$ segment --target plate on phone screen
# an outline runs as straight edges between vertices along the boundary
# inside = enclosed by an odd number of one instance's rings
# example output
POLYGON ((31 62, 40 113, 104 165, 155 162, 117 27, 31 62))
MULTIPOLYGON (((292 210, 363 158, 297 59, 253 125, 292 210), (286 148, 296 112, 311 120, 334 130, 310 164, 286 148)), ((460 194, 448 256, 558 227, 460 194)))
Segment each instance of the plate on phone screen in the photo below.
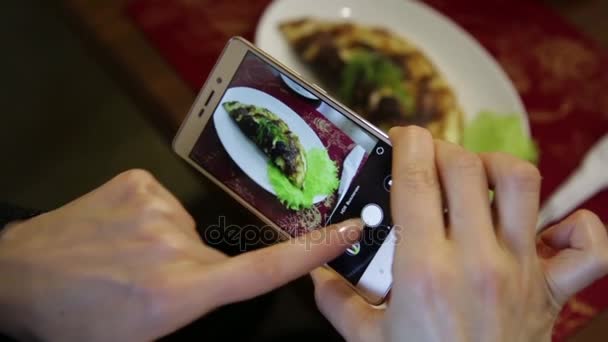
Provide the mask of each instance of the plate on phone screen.
POLYGON ((422 2, 403 0, 333 0, 275 0, 265 11, 258 24, 255 37, 256 45, 309 80, 318 84, 322 84, 309 67, 302 63, 279 30, 279 24, 288 21, 307 17, 339 22, 347 21, 368 26, 385 28, 415 44, 427 55, 445 77, 454 91, 465 114, 465 120, 470 121, 480 112, 486 110, 496 113, 515 114, 521 115, 525 133, 529 133, 529 125, 525 108, 513 84, 500 66, 488 52, 467 32, 451 20, 422 2))
POLYGON ((307 99, 312 100, 319 100, 319 98, 294 81, 290 78, 281 73, 280 76, 283 82, 291 89, 296 93, 301 96, 307 99))
MULTIPOLYGON (((235 101, 266 108, 284 121, 292 132, 297 135, 303 147, 307 151, 313 148, 326 149, 320 139, 308 124, 295 112, 284 103, 270 95, 259 90, 247 87, 234 87, 227 90, 213 116, 214 124, 220 141, 228 154, 244 173, 262 188, 274 195, 275 192, 268 178, 268 158, 241 130, 222 105, 224 102, 235 101)), ((323 202, 327 195, 315 196, 313 203, 323 202)))

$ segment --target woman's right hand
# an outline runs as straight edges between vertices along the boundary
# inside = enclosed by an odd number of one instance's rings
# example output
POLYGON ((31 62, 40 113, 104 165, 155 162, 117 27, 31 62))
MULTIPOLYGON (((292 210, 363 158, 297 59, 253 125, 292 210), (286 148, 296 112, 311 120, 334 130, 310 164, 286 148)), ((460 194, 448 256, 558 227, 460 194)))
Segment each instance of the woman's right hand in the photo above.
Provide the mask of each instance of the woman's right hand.
POLYGON ((545 258, 537 253, 535 230, 539 204, 540 176, 535 166, 505 154, 494 153, 478 155, 466 151, 457 145, 433 140, 428 131, 415 127, 391 129, 390 135, 394 150, 391 199, 392 214, 398 239, 393 267, 393 286, 386 309, 373 308, 328 270, 316 270, 314 276, 317 302, 320 309, 342 335, 349 341, 488 341, 550 341, 553 324, 560 310, 568 298, 608 272, 608 238, 604 226, 595 215, 587 211, 580 211, 545 231, 539 238, 558 252, 545 258), (489 201, 488 189, 495 190, 494 204, 489 201), (449 209, 444 215, 444 206, 449 209))

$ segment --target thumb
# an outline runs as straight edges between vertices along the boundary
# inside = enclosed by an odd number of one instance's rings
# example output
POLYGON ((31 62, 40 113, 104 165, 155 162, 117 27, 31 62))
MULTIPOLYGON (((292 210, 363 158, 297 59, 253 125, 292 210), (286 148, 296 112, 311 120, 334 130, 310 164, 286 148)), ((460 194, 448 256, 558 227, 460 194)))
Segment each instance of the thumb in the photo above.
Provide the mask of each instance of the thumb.
POLYGON ((557 303, 561 306, 572 296, 608 273, 608 236, 605 227, 596 215, 586 210, 579 210, 562 221, 543 232, 540 237, 542 242, 552 248, 557 250, 556 254, 545 260, 545 275, 551 291, 557 303))
POLYGON ((360 219, 355 219, 332 225, 286 241, 276 245, 231 258, 216 265, 210 275, 218 285, 216 290, 217 292, 218 306, 248 299, 265 293, 281 286, 336 258, 360 238, 362 227, 360 219))
POLYGON ((373 307, 369 304, 351 288, 347 285, 346 281, 333 272, 324 268, 315 269, 311 274, 315 288, 315 299, 318 307, 321 312, 340 334, 348 341, 353 341, 360 340, 364 341, 377 339, 380 335, 378 331, 379 327, 378 322, 384 311, 373 307))

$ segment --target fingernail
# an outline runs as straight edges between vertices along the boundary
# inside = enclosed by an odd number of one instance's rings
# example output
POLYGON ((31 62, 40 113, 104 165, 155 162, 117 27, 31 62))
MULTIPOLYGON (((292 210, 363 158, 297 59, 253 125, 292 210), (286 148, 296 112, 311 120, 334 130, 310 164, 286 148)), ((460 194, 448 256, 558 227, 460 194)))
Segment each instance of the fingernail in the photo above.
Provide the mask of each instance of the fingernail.
POLYGON ((363 229, 363 225, 362 221, 358 218, 354 219, 350 219, 343 222, 339 224, 338 233, 343 238, 346 243, 352 244, 359 241, 363 229))

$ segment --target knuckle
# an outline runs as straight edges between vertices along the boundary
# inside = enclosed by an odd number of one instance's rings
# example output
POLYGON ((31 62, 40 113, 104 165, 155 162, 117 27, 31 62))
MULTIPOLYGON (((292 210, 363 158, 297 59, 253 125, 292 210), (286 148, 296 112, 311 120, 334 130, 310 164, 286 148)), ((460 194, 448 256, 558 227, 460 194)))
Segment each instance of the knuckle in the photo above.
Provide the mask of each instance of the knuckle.
POLYGON ((179 206, 174 206, 173 203, 167 201, 163 199, 156 198, 148 199, 150 207, 149 209, 151 218, 157 219, 169 223, 176 225, 184 226, 189 228, 193 228, 197 225, 192 217, 183 207, 179 206))
POLYGON ((574 219, 576 223, 581 225, 582 226, 592 227, 599 226, 601 227, 601 221, 598 216, 594 213, 586 209, 582 209, 577 211, 572 215, 574 215, 574 219))
POLYGON ((134 219, 140 228, 142 228, 154 223, 163 222, 175 222, 175 213, 168 209, 166 203, 162 200, 151 197, 141 197, 136 200, 131 202, 130 209, 134 219))
POLYGON ((184 249, 182 239, 178 235, 165 233, 159 233, 154 235, 153 240, 153 245, 154 251, 160 255, 167 257, 181 255, 184 249))
POLYGON ((458 171, 467 173, 472 172, 479 172, 483 169, 483 165, 481 160, 476 154, 472 153, 460 148, 459 147, 457 152, 452 154, 451 158, 448 159, 447 164, 448 168, 452 168, 458 171))
POLYGON ((399 186, 400 184, 414 193, 423 193, 434 189, 437 185, 436 175, 434 170, 421 163, 414 162, 400 167, 396 175, 394 175, 394 179, 395 185, 399 186))
POLYGON ((590 239, 596 240, 596 245, 603 245, 599 248, 606 249, 608 246, 608 239, 606 236, 606 230, 602 222, 596 214, 586 209, 578 210, 571 216, 577 229, 579 229, 585 233, 590 239))
POLYGON ((162 212, 161 207, 161 201, 152 197, 147 197, 143 196, 136 199, 131 202, 131 208, 134 213, 136 217, 145 218, 151 216, 157 216, 162 212))
POLYGON ((125 200, 131 200, 134 198, 150 196, 155 192, 151 190, 155 187, 159 186, 159 184, 152 174, 146 170, 138 169, 133 169, 124 172, 117 176, 117 184, 125 195, 125 200))
POLYGON ((192 229, 195 229, 196 223, 193 217, 181 206, 177 206, 161 197, 146 195, 134 197, 129 203, 129 207, 135 221, 143 225, 158 223, 164 223, 173 225, 177 225, 192 229))
POLYGON ((156 181, 154 177, 149 171, 142 169, 132 169, 122 173, 118 176, 124 183, 129 184, 133 184, 137 185, 142 184, 147 184, 156 181))
POLYGON ((520 190, 524 190, 537 191, 540 186, 541 178, 540 172, 535 166, 530 163, 522 161, 518 161, 512 165, 511 169, 509 172, 508 176, 513 186, 520 190))

